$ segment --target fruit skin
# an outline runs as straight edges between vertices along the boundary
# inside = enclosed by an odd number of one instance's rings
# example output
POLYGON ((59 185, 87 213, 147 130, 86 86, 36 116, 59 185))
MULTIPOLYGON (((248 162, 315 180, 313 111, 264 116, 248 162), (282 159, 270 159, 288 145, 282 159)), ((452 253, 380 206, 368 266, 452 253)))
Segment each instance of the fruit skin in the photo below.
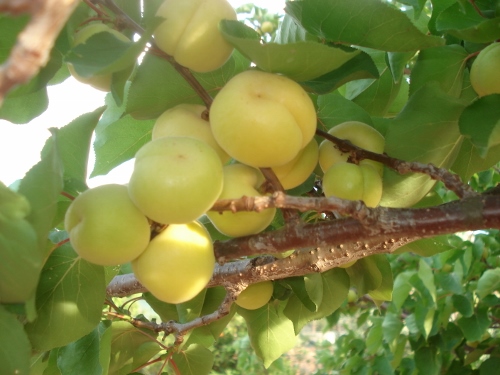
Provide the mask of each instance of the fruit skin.
POLYGON ((234 48, 223 38, 218 28, 219 22, 224 19, 236 20, 237 16, 234 10, 226 0, 194 0, 176 1, 166 0, 157 10, 156 16, 165 18, 164 22, 159 25, 154 32, 155 43, 161 50, 174 57, 178 63, 196 72, 207 72, 215 70, 222 66, 229 58, 234 48))
POLYGON ((323 178, 323 191, 327 197, 333 196, 344 199, 353 200, 363 200, 368 207, 376 207, 380 202, 382 194, 382 179, 378 172, 369 165, 357 165, 345 162, 337 162, 328 169, 323 178))
POLYGON ((199 222, 193 222, 186 224, 170 225, 159 234, 153 238, 143 254, 132 262, 132 269, 138 280, 158 299, 168 303, 176 304, 191 300, 204 289, 211 278, 215 265, 212 241, 207 230, 199 222))
POLYGON ((250 285, 240 293, 235 301, 237 305, 248 310, 254 310, 266 305, 269 301, 273 293, 273 285, 272 281, 264 281, 250 285))
POLYGON ((268 21, 264 21, 261 26, 260 29, 262 33, 272 33, 274 30, 274 26, 272 22, 268 21))
MULTIPOLYGON (((102 23, 94 23, 85 27, 76 33, 73 42, 73 46, 83 43, 93 35, 102 32, 108 32, 112 34, 121 41, 130 42, 130 39, 118 31, 113 29, 102 23)), ((89 85, 101 91, 110 91, 111 89, 112 74, 109 73, 101 75, 97 75, 90 77, 84 77, 79 75, 75 70, 72 64, 68 63, 67 66, 71 74, 76 80, 89 85)))
POLYGON ((222 190, 223 179, 222 164, 216 152, 205 143, 197 139, 186 137, 163 137, 145 144, 137 153, 134 168, 129 184, 129 193, 133 201, 146 216, 155 221, 164 224, 184 224, 195 220, 206 212, 214 204, 222 190))
POLYGON ((472 86, 479 96, 483 96, 493 94, 500 94, 500 41, 489 45, 480 52, 472 64, 470 72, 470 81, 472 86))
MULTIPOLYGON (((239 237, 258 233, 265 229, 272 221, 276 212, 276 208, 269 208, 259 212, 242 211, 234 213, 230 211, 225 211, 221 213, 214 211, 210 211, 206 214, 217 230, 226 235, 232 237, 239 237)), ((223 189, 220 195, 219 199, 237 199, 243 196, 253 197, 261 195, 257 189, 264 182, 264 178, 261 172, 254 168, 241 164, 231 164, 224 167, 224 178, 223 189)))
MULTIPOLYGON (((385 138, 375 129, 369 125, 358 121, 349 121, 336 125, 327 132, 337 138, 349 140, 354 145, 369 151, 377 153, 383 153, 385 145, 385 138)), ((349 154, 345 154, 336 148, 332 142, 325 140, 320 144, 319 151, 319 163, 324 173, 335 163, 348 160, 349 154)), ((374 161, 365 159, 360 161, 361 166, 364 164, 373 166, 382 174, 383 168, 382 164, 374 161)))
POLYGON ((318 155, 319 157, 318 145, 314 137, 299 153, 294 159, 282 166, 272 168, 285 190, 294 188, 298 186, 302 183, 307 180, 318 164, 318 155))
POLYGON ((70 205, 65 215, 64 224, 74 250, 84 259, 92 263, 106 266, 127 263, 139 256, 146 248, 150 239, 150 228, 148 220, 140 210, 134 205, 129 196, 126 186, 114 184, 100 186, 86 191, 79 195, 70 205))
POLYGON ((338 266, 340 268, 348 268, 354 265, 357 261, 358 260, 354 260, 349 262, 338 266))
POLYGON ((152 139, 154 140, 165 136, 190 137, 198 139, 206 143, 216 151, 220 158, 223 164, 227 163, 231 158, 218 144, 215 140, 212 133, 209 122, 202 118, 202 113, 206 110, 205 106, 192 104, 180 104, 166 111, 158 117, 152 131, 152 139))
POLYGON ((275 167, 283 165, 291 161, 308 144, 315 134, 316 126, 316 112, 313 104, 308 95, 299 84, 283 76, 254 70, 249 70, 235 76, 223 87, 215 98, 210 110, 210 121, 215 139, 226 152, 241 163, 256 167, 275 167))

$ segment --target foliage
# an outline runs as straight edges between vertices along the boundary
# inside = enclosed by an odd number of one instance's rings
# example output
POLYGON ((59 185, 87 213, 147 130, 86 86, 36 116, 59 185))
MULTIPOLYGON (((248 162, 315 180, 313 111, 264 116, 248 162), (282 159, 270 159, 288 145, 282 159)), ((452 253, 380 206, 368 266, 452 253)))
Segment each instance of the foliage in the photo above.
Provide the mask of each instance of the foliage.
MULTIPOLYGON (((204 93, 214 97, 229 79, 253 66, 267 72, 282 74, 302 84, 317 107, 318 128, 325 131, 349 119, 368 123, 386 137, 385 154, 404 161, 431 164, 456 173, 464 184, 485 197, 498 194, 500 148, 498 144, 500 93, 479 98, 470 85, 469 72, 472 61, 480 50, 499 39, 500 9, 496 1, 434 0, 430 1, 310 0, 287 2, 283 18, 247 4, 238 11, 247 14, 246 21, 222 21, 218 29, 235 50, 223 67, 210 73, 190 73, 150 46, 143 55, 158 20, 153 16, 161 0, 81 1, 62 29, 46 64, 33 79, 10 90, 0 108, 0 118, 19 124, 27 123, 48 108, 47 85, 60 83, 70 75, 65 64, 70 61, 84 76, 113 72, 111 91, 102 106, 53 131, 41 153, 41 159, 16 186, 0 188, 0 368, 6 374, 119 374, 156 373, 190 374, 289 373, 293 365, 283 360, 283 355, 294 346, 301 329, 313 320, 326 319, 329 329, 344 329, 345 333, 333 343, 316 343, 317 374, 495 374, 500 364, 500 231, 485 226, 479 231, 461 233, 445 232, 436 238, 415 229, 413 240, 390 255, 380 251, 356 257, 357 262, 347 268, 333 267, 319 274, 314 267, 292 277, 277 272, 271 302, 256 310, 246 310, 231 303, 224 313, 226 291, 257 281, 288 261, 314 254, 317 248, 295 249, 297 254, 283 260, 248 253, 236 263, 251 267, 238 270, 222 284, 210 286, 190 301, 175 305, 162 302, 146 292, 138 297, 128 290, 130 302, 141 298, 152 308, 142 314, 133 313, 128 302, 120 306, 115 293, 105 289, 116 276, 131 276, 130 263, 119 267, 96 266, 80 258, 72 248, 61 222, 72 198, 87 189, 87 161, 93 134, 96 160, 91 176, 103 175, 129 159, 150 139, 155 117, 180 103, 204 103, 204 93), (108 23, 130 37, 142 31, 136 42, 121 42, 111 35, 95 34, 84 47, 70 48, 75 29, 92 19, 108 23), (263 31, 264 22, 272 22, 275 31, 263 31), (358 301, 348 300, 349 290, 357 292, 358 301), (275 262, 263 271, 258 262, 275 262), (217 317, 202 322, 198 317, 217 317), (162 332, 177 334, 164 338, 162 332), (247 269, 258 270, 248 276, 247 269)), ((386 163, 381 206, 398 208, 439 207, 462 200, 449 190, 446 177, 438 183, 426 173, 399 174, 386 163)), ((29 17, 0 14, 0 62, 6 62, 20 32, 30 22, 29 17)), ((308 180, 286 194, 305 198, 321 196, 321 171, 317 168, 308 180)), ((328 210, 307 210, 300 218, 313 226, 333 222, 353 223, 328 210)), ((267 231, 279 238, 290 210, 279 211, 267 231)), ((463 203, 459 208, 468 220, 483 218, 481 208, 463 203)), ((228 240, 202 217, 202 221, 216 241, 228 240)), ((387 235, 385 244, 397 240, 387 235)))

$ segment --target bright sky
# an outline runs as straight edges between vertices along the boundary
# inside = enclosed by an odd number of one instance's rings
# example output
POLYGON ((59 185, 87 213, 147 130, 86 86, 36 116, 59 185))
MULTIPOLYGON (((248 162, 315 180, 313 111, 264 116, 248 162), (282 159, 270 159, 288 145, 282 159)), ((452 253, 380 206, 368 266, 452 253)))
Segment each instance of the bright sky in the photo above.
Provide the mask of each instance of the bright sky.
MULTIPOLYGON (((63 84, 48 87, 49 103, 48 110, 28 124, 22 125, 15 125, 0 119, 0 181, 8 185, 23 177, 28 170, 39 161, 41 151, 46 140, 50 134, 47 129, 53 127, 59 128, 67 124, 80 115, 91 111, 103 105, 105 93, 96 90, 69 77, 63 84)), ((105 176, 101 176, 88 180, 89 187, 111 182, 126 183, 131 172, 132 162, 126 162, 105 176)), ((267 8, 273 13, 282 13, 286 0, 228 0, 235 7, 251 2, 260 7, 267 8)), ((89 163, 89 173, 91 172, 94 162, 93 153, 91 152, 89 163)))

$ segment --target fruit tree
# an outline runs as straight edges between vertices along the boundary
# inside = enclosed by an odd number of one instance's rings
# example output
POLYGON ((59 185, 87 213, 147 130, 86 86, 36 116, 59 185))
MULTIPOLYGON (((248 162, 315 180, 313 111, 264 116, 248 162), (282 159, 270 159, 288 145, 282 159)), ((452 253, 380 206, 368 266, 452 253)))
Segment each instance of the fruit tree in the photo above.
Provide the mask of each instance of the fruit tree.
POLYGON ((289 373, 279 366, 308 322, 320 320, 327 330, 345 326, 334 344, 315 342, 315 374, 497 374, 500 363, 500 141, 500 2, 492 0, 354 0, 300 0, 283 2, 284 14, 276 16, 249 4, 235 10, 226 0, 0 0, 0 118, 19 124, 27 123, 47 109, 47 86, 60 83, 70 76, 108 92, 102 106, 51 132, 37 164, 20 181, 8 187, 0 183, 0 374, 183 374, 289 373), (260 362, 260 370, 238 370, 238 364, 250 351, 224 359, 228 328, 236 321, 244 322, 252 352, 260 362), (87 188, 87 162, 93 138, 96 161, 89 176, 105 175, 123 162, 136 158, 129 184, 87 188))

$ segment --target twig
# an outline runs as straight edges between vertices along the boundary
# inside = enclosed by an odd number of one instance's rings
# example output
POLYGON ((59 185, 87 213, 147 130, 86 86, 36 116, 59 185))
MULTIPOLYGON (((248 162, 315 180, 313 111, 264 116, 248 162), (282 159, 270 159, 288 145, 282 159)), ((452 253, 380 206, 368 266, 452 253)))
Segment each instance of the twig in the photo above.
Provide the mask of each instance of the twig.
POLYGON ((463 183, 458 176, 443 168, 440 168, 431 164, 427 164, 416 162, 409 162, 397 159, 384 154, 379 154, 365 150, 354 145, 350 142, 346 140, 340 139, 322 130, 317 129, 316 134, 334 143, 341 152, 350 153, 355 160, 370 159, 381 163, 401 174, 414 173, 423 173, 428 175, 432 179, 443 182, 448 189, 454 192, 460 199, 479 195, 468 185, 463 183))
MULTIPOLYGON (((272 192, 278 195, 284 194, 284 189, 281 183, 278 178, 274 172, 271 168, 260 168, 260 170, 266 179, 266 183, 270 186, 272 192)), ((296 210, 288 209, 284 208, 282 211, 283 215, 286 225, 295 225, 300 222, 300 216, 296 210)))
POLYGON ((18 36, 16 44, 13 48, 8 59, 0 68, 0 106, 8 92, 17 86, 27 82, 39 72, 40 68, 46 65, 56 38, 76 6, 80 2, 76 0, 33 0, 29 1, 21 0, 14 1, 0 0, 0 11, 14 14, 29 13, 31 17, 30 21, 18 36))

